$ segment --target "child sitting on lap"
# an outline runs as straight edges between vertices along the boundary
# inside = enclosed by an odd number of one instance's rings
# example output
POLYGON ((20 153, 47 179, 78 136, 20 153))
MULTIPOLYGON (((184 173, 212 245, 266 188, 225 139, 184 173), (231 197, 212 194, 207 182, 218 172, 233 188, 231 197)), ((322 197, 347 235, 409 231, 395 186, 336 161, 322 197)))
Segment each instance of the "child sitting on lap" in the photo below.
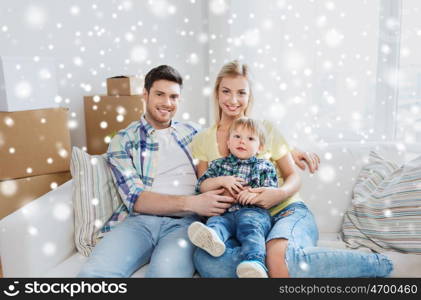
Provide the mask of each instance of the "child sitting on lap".
POLYGON ((258 195, 249 191, 247 186, 252 188, 263 187, 277 187, 278 181, 275 168, 270 161, 257 158, 258 152, 263 150, 265 139, 265 134, 257 121, 247 118, 240 118, 233 123, 230 129, 228 141, 229 156, 212 161, 208 169, 203 176, 199 178, 196 189, 201 192, 224 188, 237 199, 238 203, 233 205, 229 210, 222 215, 211 217, 207 220, 206 225, 200 222, 193 222, 188 229, 188 234, 192 243, 215 257, 220 256, 225 252, 225 242, 233 235, 241 244, 241 260, 236 271, 238 277, 268 277, 265 262, 266 251, 265 244, 265 239, 272 226, 272 220, 268 210, 250 204, 252 199, 258 195))

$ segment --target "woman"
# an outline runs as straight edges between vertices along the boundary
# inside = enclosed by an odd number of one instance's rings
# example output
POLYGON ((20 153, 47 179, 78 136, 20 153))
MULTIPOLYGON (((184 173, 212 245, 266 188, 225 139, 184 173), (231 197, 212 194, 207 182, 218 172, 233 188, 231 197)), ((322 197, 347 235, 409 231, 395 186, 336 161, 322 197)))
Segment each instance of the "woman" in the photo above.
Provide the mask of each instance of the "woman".
MULTIPOLYGON (((319 162, 318 157, 314 155, 303 156, 299 151, 293 152, 275 126, 269 122, 263 121, 268 137, 268 143, 260 155, 272 161, 278 170, 280 181, 279 188, 263 188, 251 189, 252 192, 258 193, 251 204, 257 205, 270 210, 275 222, 266 240, 267 257, 266 262, 270 277, 385 277, 392 271, 392 264, 388 258, 380 254, 363 253, 357 251, 332 249, 316 247, 318 238, 318 230, 312 213, 300 198, 297 192, 300 184, 300 178, 294 167, 294 159, 298 166, 304 157, 312 172, 316 170, 319 162)), ((216 120, 215 125, 199 134, 192 143, 193 156, 199 160, 198 167, 198 176, 202 175, 212 160, 228 155, 227 139, 228 135, 228 129, 233 121, 238 118, 249 115, 254 100, 247 65, 234 61, 223 66, 216 79, 214 93, 216 120)), ((196 249, 194 256, 194 261, 196 268, 202 277, 236 277, 235 271, 240 257, 238 243, 235 239, 231 239, 224 254, 219 257, 213 257, 200 249, 196 249)))

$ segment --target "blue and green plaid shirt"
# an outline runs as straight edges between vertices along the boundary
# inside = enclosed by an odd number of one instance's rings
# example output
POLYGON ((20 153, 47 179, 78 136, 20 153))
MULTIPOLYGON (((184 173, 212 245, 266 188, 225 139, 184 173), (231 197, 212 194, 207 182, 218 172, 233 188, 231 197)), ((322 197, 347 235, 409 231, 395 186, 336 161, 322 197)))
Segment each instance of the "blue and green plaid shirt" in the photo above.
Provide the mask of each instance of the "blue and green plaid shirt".
MULTIPOLYGON (((109 231, 129 214, 139 214, 133 211, 134 205, 140 194, 151 189, 157 168, 157 162, 159 147, 154 134, 155 130, 142 115, 140 120, 132 123, 126 128, 120 131, 113 138, 110 143, 106 154, 106 158, 119 193, 123 203, 115 211, 106 224, 102 227, 101 232, 104 233, 109 231)), ((195 170, 195 167, 190 150, 188 146, 191 142, 195 134, 198 133, 198 128, 191 124, 172 121, 170 126, 172 135, 177 143, 186 154, 195 170)))
MULTIPOLYGON (((278 187, 278 180, 276 170, 273 164, 268 160, 256 158, 255 156, 245 160, 242 160, 231 154, 229 156, 212 161, 208 169, 199 179, 196 186, 196 192, 200 192, 200 186, 203 181, 209 178, 213 178, 221 176, 233 176, 243 178, 246 182, 247 185, 253 188, 262 187, 278 187)), ((236 204, 231 207, 229 211, 235 210, 243 206, 236 204)))

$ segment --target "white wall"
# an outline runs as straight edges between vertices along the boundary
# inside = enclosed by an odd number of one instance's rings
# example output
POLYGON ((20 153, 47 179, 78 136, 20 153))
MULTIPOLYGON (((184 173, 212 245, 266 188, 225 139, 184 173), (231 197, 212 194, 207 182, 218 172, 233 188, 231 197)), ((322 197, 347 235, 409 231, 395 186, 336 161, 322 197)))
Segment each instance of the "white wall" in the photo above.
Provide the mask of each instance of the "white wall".
MULTIPOLYGON (((277 121, 291 144, 302 144, 304 140, 322 140, 329 141, 352 140, 356 141, 393 139, 390 123, 394 125, 396 105, 389 101, 388 93, 383 93, 379 79, 383 79, 383 90, 396 93, 396 86, 383 66, 391 63, 391 53, 398 53, 387 44, 388 38, 382 30, 395 28, 400 21, 389 16, 400 13, 395 6, 402 2, 398 0, 264 0, 100 0, 55 1, 51 0, 22 0, 13 2, 0 1, 0 55, 51 56, 57 59, 59 91, 64 101, 62 106, 69 106, 78 126, 72 130, 72 142, 79 147, 85 144, 84 122, 82 100, 83 95, 105 93, 104 78, 121 74, 144 74, 151 68, 164 62, 178 68, 186 80, 183 103, 177 117, 185 117, 193 121, 206 121, 205 127, 212 122, 212 106, 209 100, 215 76, 222 65, 229 60, 241 58, 251 66, 254 74, 256 100, 255 115, 260 118, 265 111, 265 117, 277 121)), ((399 136, 407 142, 418 142, 421 130, 419 118, 418 68, 421 64, 416 47, 421 36, 417 21, 421 12, 415 0, 404 0, 402 44, 401 61, 400 86, 410 86, 405 90, 401 89, 400 98, 409 93, 418 99, 401 101, 399 136), (408 114, 412 121, 407 123, 408 114)))
POLYGON ((201 118, 208 119, 207 101, 202 92, 207 74, 207 2, 186 0, 179 1, 163 0, 136 1, 132 0, 74 0, 70 1, 42 0, 37 1, 20 0, 18 1, 0 1, 0 55, 9 56, 47 56, 55 58, 57 67, 57 77, 59 94, 63 99, 61 105, 70 108, 72 118, 78 125, 71 130, 72 143, 77 146, 85 146, 83 95, 106 94, 105 79, 111 76, 126 74, 135 74, 144 76, 149 69, 160 64, 169 64, 178 69, 185 79, 184 100, 177 117, 182 119, 184 117, 196 122, 201 118))
POLYGON ((400 40, 401 46, 399 66, 399 96, 398 123, 397 134, 398 138, 408 143, 421 142, 421 51, 419 51, 419 47, 421 39, 421 29, 420 25, 421 11, 421 3, 417 0, 406 0, 402 2, 402 15, 401 36, 400 40))
MULTIPOLYGON (((374 108, 376 81, 380 0, 358 0, 354 1, 340 0, 329 1, 307 0, 280 0, 266 1, 244 0, 231 0, 224 19, 224 25, 218 24, 214 26, 223 37, 215 41, 210 41, 211 48, 214 52, 210 55, 211 62, 216 61, 215 65, 220 65, 222 61, 240 57, 252 67, 255 79, 256 106, 254 110, 256 118, 266 112, 265 117, 278 122, 284 133, 292 143, 299 142, 324 139, 329 141, 343 139, 358 140, 366 137, 374 126, 374 108)), ((211 76, 216 70, 211 66, 211 76)), ((210 28, 213 28, 211 19, 210 28)))

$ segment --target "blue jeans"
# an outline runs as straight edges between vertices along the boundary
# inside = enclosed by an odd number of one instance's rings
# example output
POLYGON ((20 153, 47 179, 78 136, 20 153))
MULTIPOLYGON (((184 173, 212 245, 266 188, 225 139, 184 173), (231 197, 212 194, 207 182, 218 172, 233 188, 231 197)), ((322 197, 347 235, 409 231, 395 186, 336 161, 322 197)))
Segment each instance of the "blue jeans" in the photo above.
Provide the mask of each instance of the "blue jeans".
MULTIPOLYGON (((303 202, 297 202, 291 204, 273 217, 274 225, 272 229, 267 237, 266 242, 275 239, 287 239, 288 243, 285 260, 288 268, 289 277, 387 277, 393 269, 391 261, 386 256, 379 254, 359 252, 360 251, 317 247, 318 235, 317 225, 311 212, 303 202)), ((194 260, 195 266, 202 277, 236 277, 236 267, 240 261, 240 249, 238 243, 235 239, 230 239, 226 244, 226 251, 221 257, 213 257, 209 255, 201 249, 196 249, 194 255, 194 260)))
POLYGON ((193 277, 194 269, 192 258, 194 247, 190 242, 187 233, 187 228, 192 222, 197 220, 197 217, 174 218, 149 215, 137 215, 135 216, 129 216, 113 230, 105 235, 101 241, 97 244, 88 260, 78 275, 78 277, 129 277, 142 266, 149 262, 146 277, 193 277))
POLYGON ((266 209, 255 207, 244 207, 238 210, 230 212, 227 212, 222 215, 209 218, 206 224, 209 227, 213 229, 224 243, 230 239, 228 238, 235 237, 241 244, 240 257, 241 261, 248 260, 257 260, 263 265, 265 265, 266 250, 265 243, 265 239, 271 228, 271 217, 266 209))

